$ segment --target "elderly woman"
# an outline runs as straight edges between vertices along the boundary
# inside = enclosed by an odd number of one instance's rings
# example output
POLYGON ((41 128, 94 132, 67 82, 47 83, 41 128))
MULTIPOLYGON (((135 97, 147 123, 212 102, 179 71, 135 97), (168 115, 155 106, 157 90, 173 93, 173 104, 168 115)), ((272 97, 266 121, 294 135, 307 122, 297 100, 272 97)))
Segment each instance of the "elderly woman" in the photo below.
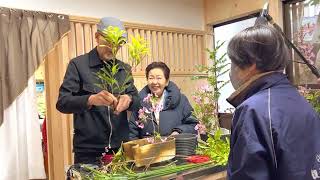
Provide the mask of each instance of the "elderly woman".
POLYGON ((160 135, 165 136, 183 133, 196 133, 194 128, 198 121, 191 115, 193 110, 186 96, 182 94, 176 84, 169 80, 170 70, 166 64, 162 62, 153 62, 147 66, 146 73, 147 85, 140 91, 139 95, 142 101, 141 104, 141 109, 137 112, 133 112, 129 123, 130 129, 129 139, 136 139, 146 137, 152 135, 156 132, 160 133, 160 135))

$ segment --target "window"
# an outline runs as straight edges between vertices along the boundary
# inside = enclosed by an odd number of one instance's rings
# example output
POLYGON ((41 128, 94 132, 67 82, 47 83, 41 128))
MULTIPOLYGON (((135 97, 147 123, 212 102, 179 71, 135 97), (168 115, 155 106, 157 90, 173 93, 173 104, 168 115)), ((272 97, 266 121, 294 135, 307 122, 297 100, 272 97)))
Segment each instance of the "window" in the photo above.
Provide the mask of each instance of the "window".
MULTIPOLYGON (((228 44, 232 37, 238 33, 246 28, 253 26, 255 22, 257 14, 239 19, 232 22, 226 23, 216 26, 214 26, 214 41, 215 45, 219 42, 225 42, 223 46, 219 49, 218 54, 218 58, 222 55, 227 52, 227 48, 228 44)), ((221 89, 221 94, 218 102, 219 106, 219 112, 224 112, 229 109, 233 108, 226 100, 234 91, 234 89, 231 84, 230 81, 228 84, 221 89)), ((218 79, 218 80, 225 81, 229 80, 229 74, 227 73, 219 78, 218 79)), ((231 62, 230 60, 227 56, 227 60, 230 64, 231 62)), ((230 69, 230 65, 226 68, 230 69)))
MULTIPOLYGON (((284 5, 284 22, 285 32, 287 36, 296 46, 308 61, 319 69, 320 67, 320 21, 319 17, 320 7, 320 0, 306 0, 304 1, 286 1, 284 5)), ((293 61, 289 65, 287 71, 290 80, 292 80, 294 84, 316 84, 316 78, 311 72, 308 68, 297 55, 297 54, 292 51, 292 57, 293 61)))

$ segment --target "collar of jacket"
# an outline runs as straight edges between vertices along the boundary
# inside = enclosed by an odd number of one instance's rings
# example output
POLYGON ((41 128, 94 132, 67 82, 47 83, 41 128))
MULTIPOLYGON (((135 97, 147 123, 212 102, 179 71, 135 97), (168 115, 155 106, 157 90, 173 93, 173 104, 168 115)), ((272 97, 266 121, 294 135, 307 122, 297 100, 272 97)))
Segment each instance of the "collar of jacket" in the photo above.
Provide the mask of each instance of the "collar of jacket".
MULTIPOLYGON (((98 55, 97 48, 96 46, 95 48, 90 51, 89 54, 89 66, 92 67, 100 66, 104 65, 104 64, 103 60, 100 59, 98 55)), ((116 59, 116 64, 119 64, 119 70, 122 69, 124 69, 124 62, 123 64, 120 60, 116 59)), ((111 63, 112 61, 110 60, 108 61, 107 62, 107 63, 111 63)))
POLYGON ((174 82, 170 81, 167 87, 166 86, 167 93, 166 100, 165 98, 164 110, 169 109, 173 109, 177 107, 180 102, 181 97, 181 93, 179 88, 178 87, 174 82))
MULTIPOLYGON (((167 92, 165 99, 163 110, 172 109, 173 109, 178 106, 178 105, 180 101, 181 95, 180 90, 176 84, 174 82, 170 81, 167 87, 165 87, 165 89, 167 92)), ((148 85, 147 85, 141 90, 140 95, 141 99, 142 99, 147 96, 148 93, 151 93, 150 88, 149 90, 148 85)), ((142 105, 146 107, 148 105, 142 105)))
POLYGON ((236 107, 239 105, 251 96, 258 92, 262 90, 267 89, 273 86, 283 79, 286 79, 286 75, 281 72, 277 71, 272 71, 263 73, 254 76, 242 85, 233 93, 231 95, 227 100, 230 104, 236 107))

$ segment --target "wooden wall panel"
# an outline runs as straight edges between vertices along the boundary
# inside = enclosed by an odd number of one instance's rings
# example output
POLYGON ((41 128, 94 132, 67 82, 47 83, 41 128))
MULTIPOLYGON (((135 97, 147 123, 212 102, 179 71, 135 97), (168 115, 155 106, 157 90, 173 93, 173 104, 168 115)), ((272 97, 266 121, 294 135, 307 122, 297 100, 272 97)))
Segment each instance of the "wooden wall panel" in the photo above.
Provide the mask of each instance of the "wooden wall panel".
POLYGON ((217 24, 231 20, 245 16, 249 15, 260 10, 263 6, 266 1, 264 0, 222 0, 224 1, 218 0, 204 0, 205 14, 205 23, 213 25, 213 24, 217 24))
POLYGON ((270 1, 262 0, 223 0, 225 1, 217 0, 204 0, 205 18, 205 24, 215 25, 221 23, 232 20, 242 17, 250 15, 254 13, 260 12, 266 2, 269 2, 269 13, 273 18, 275 22, 281 26, 283 21, 282 6, 282 0, 268 0, 270 1))
MULTIPOLYGON (((157 27, 151 26, 148 30, 146 25, 143 25, 143 29, 138 26, 133 26, 130 23, 126 28, 128 35, 128 40, 130 43, 131 36, 138 35, 146 39, 150 46, 150 54, 137 68, 134 72, 140 73, 144 71, 147 65, 154 61, 164 61, 171 69, 172 73, 188 72, 192 74, 195 70, 195 65, 202 64, 205 62, 203 53, 200 53, 203 46, 203 40, 204 32, 192 31, 175 30, 170 29, 167 31, 162 27, 157 27)), ((96 44, 95 36, 96 28, 95 23, 85 23, 85 21, 77 21, 75 20, 71 22, 71 31, 68 35, 70 52, 69 53, 70 58, 89 52, 96 44)), ((129 62, 128 55, 128 50, 126 46, 121 48, 117 57, 121 59, 125 62, 129 62)))

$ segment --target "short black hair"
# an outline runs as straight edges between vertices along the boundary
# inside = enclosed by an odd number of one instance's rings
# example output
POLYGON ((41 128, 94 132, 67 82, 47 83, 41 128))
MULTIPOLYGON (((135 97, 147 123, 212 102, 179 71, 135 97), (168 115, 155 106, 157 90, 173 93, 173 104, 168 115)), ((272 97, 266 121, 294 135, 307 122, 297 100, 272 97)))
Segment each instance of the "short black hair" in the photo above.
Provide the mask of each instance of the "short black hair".
POLYGON ((257 26, 250 27, 242 31, 233 37, 229 43, 227 53, 232 62, 236 65, 243 69, 250 66, 255 63, 257 69, 263 72, 281 70, 285 68, 290 57, 289 54, 289 49, 285 43, 284 39, 278 31, 272 27, 265 25, 255 25, 257 26))
POLYGON ((146 73, 146 78, 148 78, 149 72, 153 69, 158 68, 162 70, 164 74, 166 80, 169 80, 170 75, 170 71, 169 67, 163 62, 158 61, 154 62, 153 62, 147 66, 145 71, 146 73))

